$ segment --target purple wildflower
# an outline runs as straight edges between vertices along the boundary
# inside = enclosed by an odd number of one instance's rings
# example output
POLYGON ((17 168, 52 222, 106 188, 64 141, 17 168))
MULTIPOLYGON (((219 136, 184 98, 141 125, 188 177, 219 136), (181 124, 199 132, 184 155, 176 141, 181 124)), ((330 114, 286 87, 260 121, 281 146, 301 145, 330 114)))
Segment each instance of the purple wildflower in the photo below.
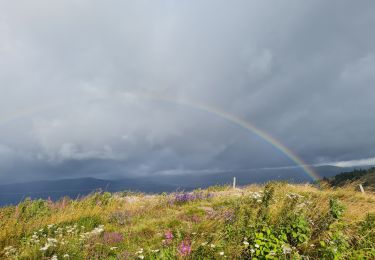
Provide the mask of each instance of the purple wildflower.
POLYGON ((193 192, 187 193, 189 192, 176 193, 172 202, 171 200, 171 204, 175 203, 180 204, 192 201, 199 200, 207 199, 212 198, 213 195, 210 193, 206 193, 199 191, 201 192, 193 192))
POLYGON ((165 238, 164 243, 168 245, 171 243, 174 237, 172 232, 169 230, 165 232, 165 238))
POLYGON ((183 240, 185 241, 182 241, 178 249, 178 251, 181 257, 182 256, 186 256, 190 255, 191 251, 191 242, 187 240, 183 240))
POLYGON ((198 223, 202 220, 201 219, 198 215, 194 215, 190 217, 190 221, 194 223, 198 223))
POLYGON ((103 240, 105 243, 106 244, 114 244, 122 242, 124 238, 122 234, 117 232, 105 232, 103 236, 103 240))
POLYGON ((234 219, 235 215, 235 214, 232 210, 228 210, 223 213, 223 218, 224 216, 225 221, 230 222, 234 219))

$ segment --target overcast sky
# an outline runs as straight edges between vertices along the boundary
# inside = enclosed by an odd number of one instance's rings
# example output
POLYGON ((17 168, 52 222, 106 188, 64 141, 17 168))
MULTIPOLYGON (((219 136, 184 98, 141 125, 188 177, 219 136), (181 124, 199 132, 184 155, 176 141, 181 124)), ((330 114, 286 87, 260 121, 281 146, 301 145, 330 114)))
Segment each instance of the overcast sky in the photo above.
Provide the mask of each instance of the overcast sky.
POLYGON ((151 174, 230 170, 295 165, 292 161, 277 149, 256 135, 217 116, 190 106, 182 105, 181 100, 213 107, 247 120, 283 143, 309 164, 349 161, 346 165, 369 161, 375 154, 375 2, 371 0, 355 1, 299 1, 88 1, 83 0, 59 1, 0 1, 0 182, 87 176, 111 178, 151 174), (153 95, 167 96, 175 102, 152 98, 153 95))

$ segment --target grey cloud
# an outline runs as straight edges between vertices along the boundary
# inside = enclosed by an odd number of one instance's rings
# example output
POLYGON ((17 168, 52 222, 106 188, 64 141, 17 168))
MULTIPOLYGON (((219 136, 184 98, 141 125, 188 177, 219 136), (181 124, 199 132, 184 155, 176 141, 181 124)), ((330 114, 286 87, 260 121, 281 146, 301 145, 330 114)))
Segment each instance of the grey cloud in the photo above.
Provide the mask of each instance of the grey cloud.
POLYGON ((40 178, 58 178, 62 176, 110 176, 147 175, 159 172, 197 172, 212 169, 219 171, 292 165, 290 159, 259 137, 219 117, 196 108, 157 99, 144 98, 136 93, 164 95, 180 100, 188 100, 219 108, 251 122, 268 132, 302 157, 306 162, 311 164, 373 157, 375 152, 375 123, 372 112, 375 108, 375 93, 373 89, 375 64, 375 37, 372 31, 375 24, 375 4, 371 1, 291 1, 284 3, 265 1, 207 1, 201 2, 147 1, 68 1, 57 3, 41 1, 3 2, 0 6, 0 181, 26 180, 40 178))

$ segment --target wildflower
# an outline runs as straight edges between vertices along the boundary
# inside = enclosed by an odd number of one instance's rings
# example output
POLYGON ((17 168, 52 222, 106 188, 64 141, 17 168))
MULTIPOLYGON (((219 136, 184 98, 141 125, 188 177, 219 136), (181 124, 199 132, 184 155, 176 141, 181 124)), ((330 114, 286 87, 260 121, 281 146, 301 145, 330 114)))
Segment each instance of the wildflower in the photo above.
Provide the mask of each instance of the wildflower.
POLYGON ((58 242, 56 239, 52 238, 47 238, 48 243, 50 244, 54 244, 58 242))
POLYGON ((224 252, 222 251, 223 252, 219 252, 219 255, 224 256, 224 252))
POLYGON ((69 258, 69 255, 68 254, 64 254, 63 257, 64 258, 69 258))
POLYGON ((289 199, 295 199, 302 198, 305 197, 296 193, 288 193, 287 196, 289 199))
POLYGON ((140 249, 140 250, 135 253, 136 254, 142 254, 143 252, 143 248, 140 249))
POLYGON ((144 259, 144 256, 143 255, 139 255, 138 258, 140 259, 144 259))
POLYGON ((255 251, 252 247, 250 250, 251 254, 254 254, 255 252, 255 251))
POLYGON ((255 244, 255 247, 257 248, 261 247, 257 244, 255 244))
POLYGON ((178 249, 178 251, 181 256, 185 256, 190 255, 191 251, 191 245, 190 241, 186 240, 185 240, 183 241, 182 241, 178 249))
POLYGON ((211 248, 215 248, 215 245, 213 244, 210 245, 211 248))
POLYGON ((101 234, 104 230, 104 225, 99 225, 98 227, 94 228, 91 232, 92 235, 97 235, 101 234))
POLYGON ((110 247, 110 250, 115 250, 119 247, 110 247))
POLYGON ((246 246, 250 245, 249 244, 247 241, 243 241, 243 244, 246 246))
POLYGON ((5 256, 9 256, 14 254, 16 253, 16 249, 12 246, 9 246, 4 248, 4 252, 5 256))
POLYGON ((58 260, 58 257, 55 255, 54 254, 51 258, 51 260, 58 260))
POLYGON ((172 232, 169 230, 167 231, 166 231, 164 235, 165 235, 165 240, 163 240, 163 243, 168 245, 169 244, 171 243, 174 237, 172 232))
POLYGON ((40 248, 40 251, 47 251, 49 249, 50 245, 47 243, 43 246, 45 247, 40 248))
POLYGON ((155 250, 150 250, 152 251, 150 252, 157 253, 161 250, 157 249, 155 250))
POLYGON ((205 242, 201 243, 202 246, 206 246, 208 243, 209 242, 205 242))
POLYGON ((124 238, 122 234, 117 232, 105 232, 103 236, 103 239, 106 244, 113 244, 120 243, 124 238))

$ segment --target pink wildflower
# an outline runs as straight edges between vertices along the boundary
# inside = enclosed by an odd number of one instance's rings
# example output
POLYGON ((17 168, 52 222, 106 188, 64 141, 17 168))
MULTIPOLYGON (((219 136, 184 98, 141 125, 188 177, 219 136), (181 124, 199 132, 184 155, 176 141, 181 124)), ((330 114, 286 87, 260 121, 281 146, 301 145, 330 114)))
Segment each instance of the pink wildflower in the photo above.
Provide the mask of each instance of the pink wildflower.
POLYGON ((182 256, 186 256, 190 255, 191 251, 191 242, 187 240, 183 240, 185 241, 182 241, 178 249, 178 251, 181 257, 182 256))

